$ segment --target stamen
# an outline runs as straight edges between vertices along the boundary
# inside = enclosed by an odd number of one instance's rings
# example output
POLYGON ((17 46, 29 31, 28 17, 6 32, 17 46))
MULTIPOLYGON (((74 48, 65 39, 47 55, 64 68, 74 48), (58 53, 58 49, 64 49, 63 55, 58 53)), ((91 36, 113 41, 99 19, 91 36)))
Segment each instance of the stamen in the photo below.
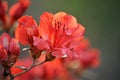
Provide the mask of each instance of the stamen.
POLYGON ((64 26, 63 31, 65 31, 65 27, 64 26))

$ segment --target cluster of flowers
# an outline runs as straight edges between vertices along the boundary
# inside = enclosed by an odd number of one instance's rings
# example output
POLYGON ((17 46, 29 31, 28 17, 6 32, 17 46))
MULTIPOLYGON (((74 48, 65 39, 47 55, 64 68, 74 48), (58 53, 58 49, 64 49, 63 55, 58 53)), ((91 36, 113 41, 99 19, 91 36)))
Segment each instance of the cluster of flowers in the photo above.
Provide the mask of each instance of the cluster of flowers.
MULTIPOLYGON (((94 50, 90 48, 89 42, 84 37, 85 28, 77 22, 76 18, 71 15, 67 15, 69 14, 63 12, 59 12, 54 15, 52 13, 46 12, 40 16, 40 22, 39 27, 36 23, 34 19, 30 16, 24 16, 22 17, 18 20, 19 24, 17 28, 16 29, 16 33, 15 31, 16 38, 21 44, 25 45, 29 45, 32 53, 33 58, 38 58, 40 55, 42 51, 46 51, 46 54, 48 54, 48 58, 50 59, 59 58, 67 58, 71 60, 76 60, 76 59, 81 61, 84 59, 88 59, 88 61, 89 61, 96 59, 96 57, 98 58, 97 54, 93 52, 94 50), (90 56, 90 60, 89 59, 90 56), (92 54, 89 54, 90 53, 92 54)), ((89 64, 87 63, 85 62, 85 64, 89 64)))
POLYGON ((4 69, 3 76, 5 77, 9 76, 11 80, 22 80, 50 80, 77 80, 73 77, 75 76, 69 77, 72 75, 66 69, 70 69, 78 73, 78 72, 82 72, 84 70, 89 67, 94 67, 98 66, 99 62, 99 50, 92 48, 88 40, 84 37, 85 29, 82 25, 78 23, 75 17, 64 12, 59 12, 55 14, 53 14, 49 12, 44 12, 40 17, 40 22, 38 26, 35 20, 34 20, 32 16, 21 16, 23 13, 27 8, 29 4, 29 0, 20 0, 13 6, 11 8, 9 12, 10 17, 7 19, 6 18, 5 12, 6 10, 3 2, 0 0, 1 11, 0 12, 0 20, 6 25, 7 20, 9 20, 10 20, 10 24, 11 24, 18 19, 18 26, 16 27, 15 34, 15 38, 10 38, 10 36, 6 33, 5 33, 0 36, 0 63, 4 69), (23 60, 19 60, 18 58, 20 54, 20 48, 18 44, 19 41, 22 45, 29 45, 29 48, 26 48, 26 50, 29 50, 30 54, 32 57, 32 59, 27 58, 23 60), (36 66, 38 66, 37 68, 32 69, 32 68, 36 66), (19 11, 19 13, 17 12, 15 11, 19 11), (26 72, 29 71, 30 69, 30 72, 26 72), (16 7, 15 8, 15 9, 12 8, 16 7), (40 66, 37 65, 42 65, 40 66))

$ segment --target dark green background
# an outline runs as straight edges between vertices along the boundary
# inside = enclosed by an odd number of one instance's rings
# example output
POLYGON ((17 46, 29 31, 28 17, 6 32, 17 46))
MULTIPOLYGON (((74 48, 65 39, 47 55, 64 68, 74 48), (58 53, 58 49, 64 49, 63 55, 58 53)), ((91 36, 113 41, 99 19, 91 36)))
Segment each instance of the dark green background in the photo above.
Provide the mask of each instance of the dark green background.
MULTIPOLYGON (((101 53, 101 65, 96 69, 92 70, 93 72, 97 74, 96 78, 91 80, 120 80, 120 64, 119 60, 120 56, 120 1, 118 0, 31 0, 31 5, 25 14, 30 15, 32 15, 39 23, 39 17, 44 11, 48 11, 54 13, 61 11, 63 11, 73 15, 78 19, 78 22, 85 26, 86 30, 86 32, 85 36, 88 37, 92 45, 97 48, 100 49, 101 53)), ((9 1, 9 6, 16 2, 18 0, 6 0, 9 1)), ((87 79, 82 79, 85 80, 89 80, 87 79)))

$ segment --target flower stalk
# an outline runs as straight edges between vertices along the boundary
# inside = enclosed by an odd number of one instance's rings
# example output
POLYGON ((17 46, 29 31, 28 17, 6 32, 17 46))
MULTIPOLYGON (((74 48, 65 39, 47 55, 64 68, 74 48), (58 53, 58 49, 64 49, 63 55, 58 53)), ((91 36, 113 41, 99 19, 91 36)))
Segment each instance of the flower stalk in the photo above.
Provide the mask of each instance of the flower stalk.
POLYGON ((39 65, 41 65, 45 63, 46 62, 48 61, 46 61, 40 62, 36 64, 35 65, 35 61, 34 59, 32 65, 25 70, 13 76, 15 78, 27 72, 33 68, 39 65))

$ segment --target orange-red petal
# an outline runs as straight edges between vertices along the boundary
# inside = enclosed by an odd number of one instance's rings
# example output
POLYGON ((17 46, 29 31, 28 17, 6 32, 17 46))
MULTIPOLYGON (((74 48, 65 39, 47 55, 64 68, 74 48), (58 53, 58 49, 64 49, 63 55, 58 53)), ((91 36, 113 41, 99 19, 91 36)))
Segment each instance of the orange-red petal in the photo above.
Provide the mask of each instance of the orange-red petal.
POLYGON ((19 24, 17 28, 16 27, 15 36, 17 40, 18 38, 18 41, 22 44, 32 44, 33 42, 33 36, 39 36, 39 33, 36 22, 35 21, 32 17, 33 16, 24 16, 22 17, 18 20, 19 24))
POLYGON ((50 40, 48 41, 53 42, 53 38, 54 34, 53 36, 53 30, 52 26, 51 22, 52 24, 53 14, 48 12, 44 12, 40 17, 40 24, 39 28, 40 36, 45 40, 50 40))
POLYGON ((18 41, 14 39, 11 39, 9 46, 9 51, 11 56, 12 55, 19 56, 20 52, 20 47, 19 49, 18 41))
POLYGON ((33 43, 35 47, 36 47, 40 50, 48 50, 50 48, 49 43, 45 40, 41 39, 37 37, 32 38, 34 39, 34 43, 33 43))
POLYGON ((23 14, 26 10, 30 4, 30 0, 20 0, 12 6, 9 11, 9 14, 11 18, 11 22, 10 20, 11 24, 23 15, 23 14))
POLYGON ((7 33, 3 33, 1 36, 0 42, 3 47, 7 50, 8 50, 10 41, 11 40, 9 35, 7 33))
POLYGON ((28 36, 26 30, 24 29, 20 26, 18 26, 15 31, 15 38, 22 44, 29 44, 28 40, 28 36), (23 37, 23 35, 24 35, 24 36, 23 37))
POLYGON ((0 60, 6 60, 7 58, 7 53, 5 49, 4 49, 2 45, 0 45, 0 60))

